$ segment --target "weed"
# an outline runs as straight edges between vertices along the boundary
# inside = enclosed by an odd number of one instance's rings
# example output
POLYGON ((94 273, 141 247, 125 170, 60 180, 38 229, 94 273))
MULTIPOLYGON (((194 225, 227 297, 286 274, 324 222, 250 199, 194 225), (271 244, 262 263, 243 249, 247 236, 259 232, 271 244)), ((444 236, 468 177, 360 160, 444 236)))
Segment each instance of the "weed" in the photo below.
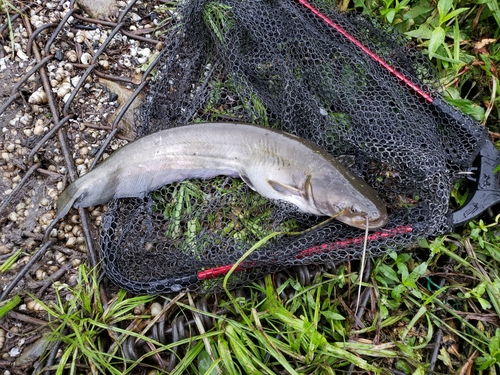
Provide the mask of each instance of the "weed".
POLYGON ((22 252, 22 249, 19 249, 16 251, 7 259, 1 264, 0 265, 0 273, 3 273, 8 271, 15 263, 18 259, 22 252))
POLYGON ((10 11, 17 12, 15 13, 20 13, 20 10, 11 3, 10 1, 6 0, 0 0, 0 12, 4 12, 7 20, 7 24, 9 31, 9 36, 11 44, 12 58, 14 58, 15 48, 15 44, 14 33, 12 24, 10 11))
POLYGON ((9 311, 13 310, 16 306, 20 304, 21 300, 21 298, 19 295, 15 295, 15 296, 4 301, 0 302, 0 319, 2 319, 9 311))
POLYGON ((226 44, 225 39, 225 34, 235 25, 234 20, 232 20, 231 11, 231 7, 227 5, 221 3, 215 2, 209 2, 205 5, 203 15, 204 20, 207 25, 225 47, 226 44))
POLYGON ((78 273, 79 283, 73 288, 63 284, 55 288, 56 299, 53 303, 48 303, 33 297, 47 312, 51 329, 48 339, 52 341, 60 341, 64 344, 61 356, 56 369, 56 374, 63 374, 67 368, 70 374, 78 374, 78 368, 83 364, 91 369, 92 373, 102 373, 121 374, 128 373, 138 364, 124 358, 120 348, 128 337, 133 337, 150 342, 154 345, 161 345, 143 334, 134 332, 133 330, 120 328, 120 323, 125 322, 136 321, 145 317, 134 315, 133 310, 143 304, 150 302, 154 297, 145 296, 126 298, 126 291, 121 291, 110 301, 105 305, 101 299, 95 270, 89 271, 86 266, 81 265, 78 273), (106 336, 113 341, 111 345, 106 344, 106 336))

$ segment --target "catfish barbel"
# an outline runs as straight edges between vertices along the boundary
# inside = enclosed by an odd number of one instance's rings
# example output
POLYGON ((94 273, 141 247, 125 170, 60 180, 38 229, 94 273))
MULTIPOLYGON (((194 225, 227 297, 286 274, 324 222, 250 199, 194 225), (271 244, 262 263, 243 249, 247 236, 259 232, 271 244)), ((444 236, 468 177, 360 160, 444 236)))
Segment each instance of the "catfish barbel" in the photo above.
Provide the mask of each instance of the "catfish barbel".
POLYGON ((174 182, 194 178, 208 179, 220 175, 239 177, 251 188, 264 197, 290 202, 306 213, 333 217, 349 225, 360 228, 375 229, 384 226, 388 219, 385 205, 372 188, 351 172, 331 155, 311 142, 296 136, 273 129, 247 124, 225 123, 198 123, 164 130, 141 138, 119 149, 94 169, 72 183, 60 196, 57 203, 57 220, 65 216, 71 207, 87 207, 103 204, 115 198, 132 197, 144 197, 148 192, 174 182))

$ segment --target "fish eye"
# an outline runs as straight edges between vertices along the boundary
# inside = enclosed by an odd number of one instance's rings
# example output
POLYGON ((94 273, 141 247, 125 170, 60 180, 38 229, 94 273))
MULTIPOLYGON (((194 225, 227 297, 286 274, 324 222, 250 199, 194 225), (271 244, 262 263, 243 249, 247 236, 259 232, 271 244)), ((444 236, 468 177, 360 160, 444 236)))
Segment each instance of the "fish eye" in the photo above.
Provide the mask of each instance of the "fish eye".
POLYGON ((359 211, 355 206, 354 206, 350 207, 350 209, 351 213, 355 214, 356 213, 359 211))

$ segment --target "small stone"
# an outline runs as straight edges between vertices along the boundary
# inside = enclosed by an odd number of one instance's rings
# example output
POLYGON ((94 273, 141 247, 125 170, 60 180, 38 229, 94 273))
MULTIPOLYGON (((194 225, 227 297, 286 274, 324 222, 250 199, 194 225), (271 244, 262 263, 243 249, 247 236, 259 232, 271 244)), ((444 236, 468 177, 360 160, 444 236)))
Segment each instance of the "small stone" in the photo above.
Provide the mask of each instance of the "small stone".
POLYGON ((65 246, 69 248, 73 248, 76 244, 77 242, 77 238, 75 237, 69 237, 67 241, 66 242, 65 246))
POLYGON ((76 76, 71 78, 71 83, 73 87, 76 87, 79 82, 81 78, 81 76, 76 76))
POLYGON ((39 135, 43 134, 44 130, 44 127, 39 125, 35 126, 35 127, 33 131, 34 135, 39 135))
POLYGON ((155 303, 152 303, 150 311, 151 312, 151 316, 157 316, 161 312, 163 308, 161 304, 157 302, 153 302, 155 303))
POLYGON ((33 311, 42 311, 44 310, 43 306, 38 302, 33 300, 26 303, 26 305, 27 309, 33 311))
POLYGON ((47 276, 47 272, 41 269, 38 269, 35 273, 36 277, 38 280, 42 280, 46 278, 47 276))
POLYGON ((87 65, 89 65, 92 60, 92 56, 88 53, 83 53, 81 57, 80 58, 81 63, 87 65))

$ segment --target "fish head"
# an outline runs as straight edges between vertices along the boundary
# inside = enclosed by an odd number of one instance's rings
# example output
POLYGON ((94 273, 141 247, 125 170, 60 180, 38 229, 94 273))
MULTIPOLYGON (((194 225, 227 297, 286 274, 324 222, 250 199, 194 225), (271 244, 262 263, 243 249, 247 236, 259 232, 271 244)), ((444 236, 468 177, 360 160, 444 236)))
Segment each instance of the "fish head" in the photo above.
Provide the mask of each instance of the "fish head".
POLYGON ((334 217, 338 220, 354 227, 365 229, 368 222, 368 229, 377 229, 382 227, 387 223, 388 217, 386 207, 384 203, 377 195, 373 189, 357 177, 345 179, 333 179, 328 176, 320 176, 310 178, 305 189, 306 194, 306 198, 315 209, 323 215, 334 217))

